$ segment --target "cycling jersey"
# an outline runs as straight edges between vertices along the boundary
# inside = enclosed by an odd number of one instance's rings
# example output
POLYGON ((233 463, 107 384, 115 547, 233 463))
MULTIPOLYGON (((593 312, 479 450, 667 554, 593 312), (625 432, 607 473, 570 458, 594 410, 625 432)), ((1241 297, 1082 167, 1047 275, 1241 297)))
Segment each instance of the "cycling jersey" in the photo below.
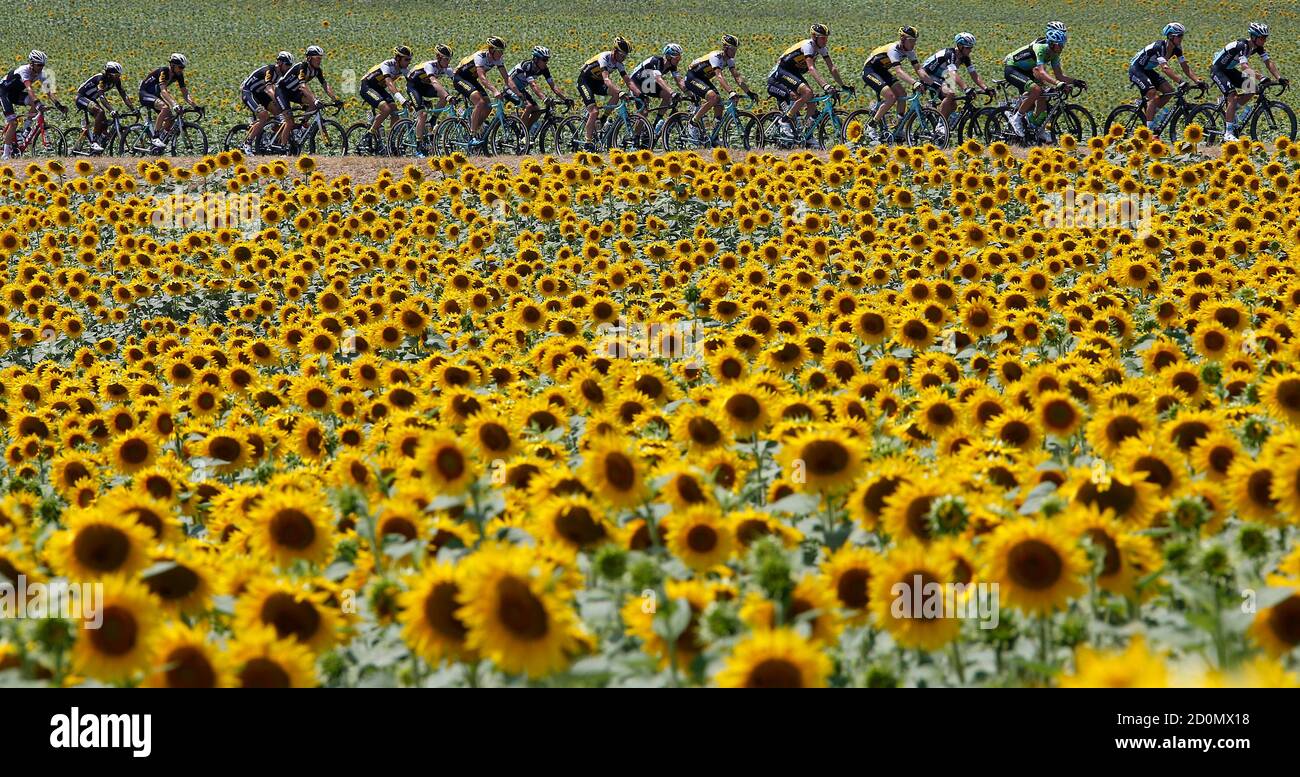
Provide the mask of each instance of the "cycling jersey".
POLYGON ((115 88, 124 101, 126 96, 120 77, 111 81, 105 74, 99 73, 92 76, 82 83, 77 92, 77 99, 84 98, 93 101, 97 100, 106 95, 109 89, 115 88))
POLYGON ((274 82, 277 65, 272 64, 261 67, 252 72, 241 84, 241 92, 247 92, 273 84, 274 82))
POLYGON ((866 64, 879 68, 891 68, 902 63, 905 59, 915 64, 919 61, 914 48, 909 51, 902 48, 901 42, 896 41, 879 47, 872 51, 868 57, 866 64))
POLYGON ((172 73, 170 66, 165 66, 151 71, 140 84, 140 90, 142 94, 147 93, 155 95, 159 94, 163 86, 170 84, 174 79, 176 84, 182 89, 186 88, 183 72, 175 74, 172 73))
POLYGON ((276 81, 277 90, 283 90, 294 95, 304 85, 318 79, 322 86, 326 86, 326 82, 322 71, 314 68, 308 63, 304 61, 294 65, 276 81))
POLYGON ((0 84, 4 92, 15 98, 20 98, 26 89, 25 82, 30 81, 44 84, 48 80, 44 69, 39 75, 33 74, 30 64, 24 64, 10 71, 0 84))
POLYGON ((508 77, 521 93, 539 77, 549 84, 553 84, 553 79, 548 66, 537 66, 531 58, 522 61, 508 72, 508 77))
POLYGON ((371 68, 362 79, 363 82, 370 82, 382 85, 386 78, 395 78, 406 75, 408 69, 398 67, 396 60, 391 58, 371 68))
POLYGON ((735 59, 726 57, 721 50, 715 50, 706 55, 695 60, 687 67, 687 77, 693 77, 706 81, 710 81, 715 70, 731 69, 735 67, 735 59))
POLYGON ((1168 50, 1168 42, 1162 39, 1154 42, 1145 47, 1136 54, 1130 62, 1130 66, 1153 71, 1159 67, 1167 64, 1170 57, 1175 58, 1182 63, 1186 63, 1186 59, 1180 45, 1168 50))
POLYGON ((612 51, 605 51, 589 59, 580 69, 580 75, 595 82, 601 82, 604 73, 617 71, 626 76, 627 72, 624 62, 615 61, 612 51))
POLYGON ((931 76, 937 79, 943 79, 946 73, 955 71, 960 67, 964 67, 970 73, 975 73, 976 69, 968 55, 959 55, 955 47, 949 47, 936 52, 926 59, 922 64, 922 69, 931 76))
POLYGON ((669 66, 666 56, 661 55, 653 55, 642 61, 633 71, 630 78, 639 88, 644 97, 659 97, 657 78, 671 74, 675 77, 677 72, 677 66, 669 66))
POLYGON ((1060 60, 1060 52, 1051 52, 1050 45, 1046 40, 1040 38, 1022 48, 1007 54, 1003 65, 1026 72, 1031 72, 1037 67, 1050 65, 1059 66, 1060 60))
POLYGON ((454 74, 464 79, 477 80, 477 69, 481 68, 486 71, 504 66, 504 59, 492 59, 488 50, 480 50, 462 60, 455 69, 454 74))
POLYGON ((1248 57, 1253 54, 1258 54, 1262 61, 1267 62, 1271 59, 1267 52, 1262 48, 1251 49, 1249 39, 1238 39, 1227 44, 1216 54, 1213 64, 1214 69, 1234 70, 1246 65, 1248 61, 1248 57))
POLYGON ((450 67, 445 67, 439 66, 436 60, 430 60, 415 66, 409 70, 407 78, 409 82, 413 82, 428 83, 431 79, 454 75, 454 70, 450 67))
POLYGON ((826 57, 830 54, 828 46, 817 47, 813 39, 808 39, 792 46, 782 53, 778 60, 777 67, 799 75, 807 72, 810 63, 818 57, 826 57))

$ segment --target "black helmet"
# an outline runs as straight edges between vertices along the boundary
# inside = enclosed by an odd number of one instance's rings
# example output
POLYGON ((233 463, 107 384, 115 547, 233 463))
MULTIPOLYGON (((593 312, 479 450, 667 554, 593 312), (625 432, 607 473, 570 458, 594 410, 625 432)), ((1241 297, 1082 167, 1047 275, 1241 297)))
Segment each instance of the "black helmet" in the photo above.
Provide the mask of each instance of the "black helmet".
POLYGON ((721 39, 722 45, 725 47, 739 48, 739 41, 734 35, 728 34, 724 34, 721 39))
POLYGON ((623 36, 617 36, 614 40, 614 49, 623 53, 626 54, 630 53, 632 48, 630 42, 626 40, 623 36))
POLYGON ((412 51, 408 46, 402 45, 394 46, 393 53, 394 57, 401 57, 412 58, 412 51))
POLYGON ((819 23, 813 23, 810 28, 810 34, 815 37, 822 36, 829 36, 830 32, 827 25, 819 23))
POLYGON ((451 48, 445 44, 438 44, 435 49, 436 53, 438 56, 450 58, 453 53, 451 48))
POLYGON ((506 48, 506 42, 498 36, 490 36, 487 40, 487 44, 489 48, 496 49, 503 52, 506 48))
POLYGON ((900 26, 898 32, 901 37, 909 37, 915 39, 919 38, 919 34, 916 28, 910 25, 900 26))

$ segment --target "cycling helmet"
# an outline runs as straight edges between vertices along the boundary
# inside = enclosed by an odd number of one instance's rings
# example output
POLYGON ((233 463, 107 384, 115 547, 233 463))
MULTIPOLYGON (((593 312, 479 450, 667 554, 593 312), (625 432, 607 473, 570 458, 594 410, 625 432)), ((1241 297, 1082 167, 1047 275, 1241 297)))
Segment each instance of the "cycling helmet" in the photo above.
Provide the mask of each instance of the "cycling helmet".
POLYGON ((820 23, 813 23, 810 28, 810 34, 815 37, 822 36, 829 36, 830 32, 829 28, 827 25, 820 23))
POLYGON ((976 45, 976 39, 974 35, 968 32, 961 32, 956 35, 954 39, 954 46, 972 48, 976 45))
POLYGON ((502 51, 506 50, 506 42, 501 38, 497 36, 490 36, 487 40, 488 47, 502 51))
POLYGON ((1167 37, 1170 36, 1180 36, 1185 34, 1186 30, 1183 24, 1172 22, 1163 27, 1162 34, 1167 37))
POLYGON ((673 43, 669 43, 664 46, 662 53, 665 56, 675 56, 680 57, 683 53, 683 49, 679 44, 673 43))
POLYGON ((435 49, 437 56, 450 58, 453 54, 452 49, 445 44, 438 44, 435 49))
POLYGON ((551 55, 549 48, 538 44, 532 51, 532 58, 550 59, 551 55))
POLYGON ((1068 37, 1067 33, 1063 31, 1054 29, 1047 32, 1046 39, 1049 44, 1065 45, 1068 37))
POLYGON ((312 45, 307 48, 305 54, 307 57, 311 57, 315 56, 319 57, 323 57, 324 53, 322 48, 317 45, 312 45))
POLYGON ((188 61, 184 55, 180 53, 173 53, 170 58, 170 64, 181 67, 182 69, 187 67, 188 61))
POLYGON ((630 53, 632 46, 623 36, 618 36, 614 39, 613 46, 613 50, 626 54, 630 53))
POLYGON ((725 47, 739 48, 739 40, 733 35, 729 34, 724 34, 721 38, 721 44, 725 47))
POLYGON ((108 61, 103 72, 108 75, 120 76, 122 74, 123 68, 121 64, 115 61, 108 61))
POLYGON ((1047 24, 1046 30, 1049 32, 1054 30, 1062 32, 1068 32, 1067 26, 1063 22, 1057 21, 1052 21, 1047 24))
POLYGON ((289 65, 293 64, 293 55, 288 51, 280 51, 276 57, 277 63, 289 65))
POLYGON ((43 51, 37 50, 32 50, 29 55, 29 63, 43 65, 47 63, 47 56, 43 51))
POLYGON ((919 38, 919 33, 915 27, 907 25, 898 28, 898 34, 902 37, 909 37, 915 39, 919 38))
POLYGON ((394 57, 401 57, 412 58, 412 51, 408 46, 402 45, 394 46, 393 53, 394 57))
POLYGON ((1250 23, 1248 30, 1251 37, 1267 37, 1269 34, 1269 28, 1266 23, 1250 23))

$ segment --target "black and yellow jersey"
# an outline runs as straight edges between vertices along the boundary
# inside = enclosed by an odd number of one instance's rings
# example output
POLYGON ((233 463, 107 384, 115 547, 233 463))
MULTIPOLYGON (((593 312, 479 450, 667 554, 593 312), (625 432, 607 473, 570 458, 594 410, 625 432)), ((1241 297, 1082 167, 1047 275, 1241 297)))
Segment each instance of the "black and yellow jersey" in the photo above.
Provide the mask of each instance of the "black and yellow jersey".
POLYGON ((782 53, 777 63, 778 67, 795 73, 803 73, 807 72, 810 60, 814 60, 818 57, 829 56, 829 46, 817 47, 812 39, 807 39, 792 46, 782 53))

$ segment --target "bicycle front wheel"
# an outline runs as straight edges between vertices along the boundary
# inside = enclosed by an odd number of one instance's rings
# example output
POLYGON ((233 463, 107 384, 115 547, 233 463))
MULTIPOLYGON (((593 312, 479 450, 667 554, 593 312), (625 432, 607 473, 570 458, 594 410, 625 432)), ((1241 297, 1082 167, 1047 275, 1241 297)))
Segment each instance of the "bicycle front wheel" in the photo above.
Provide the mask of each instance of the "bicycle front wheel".
POLYGON ((737 111, 736 113, 724 116, 718 135, 719 145, 729 149, 749 149, 754 143, 753 139, 757 120, 753 115, 747 112, 737 111))
POLYGON ((1252 113, 1250 124, 1250 134, 1253 140, 1267 143, 1276 141, 1283 136, 1295 141, 1297 137, 1297 118, 1293 110, 1285 103, 1273 101, 1257 107, 1252 113))
POLYGON ((203 156, 208 153, 209 147, 206 132, 201 126, 188 122, 183 122, 177 130, 171 146, 172 154, 182 156, 203 156))
POLYGON ((606 145, 609 150, 635 151, 652 148, 653 138, 650 126, 644 118, 638 115, 633 115, 625 122, 621 118, 615 119, 605 134, 606 145))
POLYGON ((1105 122, 1105 129, 1108 134, 1112 127, 1118 125, 1123 128, 1125 135, 1130 135, 1140 127, 1145 125, 1146 121, 1145 114, 1136 107, 1130 104, 1126 104, 1115 108, 1108 116, 1105 122))
POLYGON ((1182 141, 1189 126, 1195 125, 1201 127, 1201 138, 1199 143, 1207 145, 1217 145, 1221 143, 1223 138, 1225 121, 1222 112, 1212 105, 1203 105, 1183 114, 1177 128, 1177 136, 1178 142, 1182 141))
POLYGON ((224 137, 222 144, 223 150, 230 151, 241 147, 245 144, 250 126, 246 124, 239 124, 230 128, 224 137))
POLYGON ((362 156, 378 156, 384 154, 383 141, 371 132, 369 124, 363 123, 356 123, 348 128, 345 134, 345 142, 348 148, 353 149, 353 153, 362 156))
POLYGON ((946 147, 949 133, 946 122, 938 111, 929 107, 924 107, 907 118, 904 133, 908 145, 915 146, 930 144, 940 148, 946 147))
POLYGON ((63 156, 87 156, 91 154, 89 146, 89 138, 85 130, 79 127, 70 127, 63 130, 58 139, 58 155, 63 156))
POLYGON ((527 130, 520 119, 514 116, 506 116, 504 121, 493 125, 487 134, 486 143, 489 152, 494 155, 508 155, 521 156, 527 153, 529 143, 527 130))
POLYGON ((337 156, 346 156, 349 152, 349 148, 346 131, 341 124, 336 121, 328 119, 323 119, 319 127, 313 129, 308 132, 304 143, 307 153, 337 156))
POLYGON ((1071 134, 1077 141, 1084 142, 1097 135, 1097 123, 1092 114, 1084 106, 1077 104, 1066 104, 1062 112, 1070 117, 1071 134))
POLYGON ((124 134, 122 151, 123 155, 136 156, 153 156, 157 153, 152 146, 150 132, 144 125, 138 124, 127 128, 124 134))
POLYGON ((394 156, 415 156, 419 151, 415 130, 415 122, 410 119, 401 119, 393 127, 389 136, 388 145, 394 156))

